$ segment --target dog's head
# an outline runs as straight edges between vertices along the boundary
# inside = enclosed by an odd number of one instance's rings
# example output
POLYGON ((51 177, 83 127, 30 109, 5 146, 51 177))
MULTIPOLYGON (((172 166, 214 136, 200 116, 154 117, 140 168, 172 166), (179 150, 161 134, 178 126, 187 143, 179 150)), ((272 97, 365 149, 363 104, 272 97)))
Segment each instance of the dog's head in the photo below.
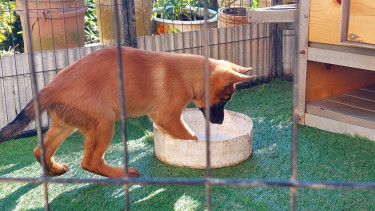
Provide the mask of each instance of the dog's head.
MULTIPOLYGON (((209 98, 210 113, 209 122, 217 124, 222 124, 224 117, 224 107, 226 103, 230 100, 235 90, 236 83, 248 82, 256 78, 256 76, 249 76, 244 74, 252 69, 251 67, 247 68, 237 65, 227 61, 210 60, 210 100, 209 98)), ((196 105, 203 113, 205 116, 205 106, 204 93, 203 95, 193 100, 196 105)))

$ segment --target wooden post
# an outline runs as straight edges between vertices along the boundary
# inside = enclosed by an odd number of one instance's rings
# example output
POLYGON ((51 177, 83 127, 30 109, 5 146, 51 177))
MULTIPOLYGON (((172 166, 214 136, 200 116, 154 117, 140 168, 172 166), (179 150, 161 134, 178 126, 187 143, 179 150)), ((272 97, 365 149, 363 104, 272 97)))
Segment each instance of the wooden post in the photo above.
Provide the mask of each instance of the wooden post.
POLYGON ((271 64, 271 68, 272 72, 270 76, 271 76, 271 78, 277 77, 281 77, 283 72, 283 44, 282 40, 283 34, 283 30, 279 28, 278 24, 276 23, 272 23, 271 26, 271 38, 272 46, 270 50, 271 50, 271 55, 270 55, 272 60, 271 64))
POLYGON ((294 80, 296 80, 295 94, 297 94, 296 113, 298 115, 300 124, 304 125, 305 121, 304 119, 305 113, 305 104, 306 82, 306 77, 307 59, 308 51, 307 53, 308 45, 309 19, 310 13, 309 14, 310 4, 310 0, 304 0, 300 1, 299 8, 298 20, 297 37, 298 37, 297 50, 298 56, 297 65, 294 70, 293 74, 294 80))
POLYGON ((284 2, 281 0, 272 0, 272 6, 279 5, 280 5, 284 2))
MULTIPOLYGON (((281 77, 283 72, 283 54, 282 56, 283 50, 283 43, 282 41, 283 31, 284 30, 280 29, 279 24, 275 23, 272 23, 271 26, 272 34, 271 38, 272 40, 271 55, 271 59, 273 59, 273 61, 271 64, 272 75, 271 78, 277 77, 281 77)), ((272 0, 272 6, 279 5, 283 3, 283 1, 281 0, 272 0)))
POLYGON ((135 7, 134 0, 121 0, 121 12, 122 16, 121 17, 123 29, 123 45, 132 47, 137 48, 137 42, 136 25, 135 20, 136 22, 135 15, 135 7))

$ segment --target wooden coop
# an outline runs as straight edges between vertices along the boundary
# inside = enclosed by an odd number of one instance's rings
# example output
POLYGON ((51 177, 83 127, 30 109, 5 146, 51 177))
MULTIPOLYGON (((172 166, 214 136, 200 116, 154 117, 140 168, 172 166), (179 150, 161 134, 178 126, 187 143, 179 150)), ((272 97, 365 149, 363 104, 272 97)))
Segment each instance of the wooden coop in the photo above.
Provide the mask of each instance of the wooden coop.
POLYGON ((375 0, 305 0, 300 2, 299 49, 298 76, 296 90, 298 96, 297 109, 301 124, 337 133, 346 133, 366 137, 375 141, 375 0))

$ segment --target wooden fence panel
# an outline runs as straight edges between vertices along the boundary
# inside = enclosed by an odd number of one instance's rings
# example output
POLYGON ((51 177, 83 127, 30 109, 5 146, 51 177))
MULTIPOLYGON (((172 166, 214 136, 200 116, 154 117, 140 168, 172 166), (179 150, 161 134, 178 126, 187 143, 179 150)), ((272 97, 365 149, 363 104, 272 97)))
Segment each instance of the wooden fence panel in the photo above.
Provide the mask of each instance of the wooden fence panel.
POLYGON ((295 62, 296 56, 295 58, 296 53, 296 49, 295 42, 296 31, 294 30, 283 30, 283 41, 282 39, 283 45, 283 51, 282 55, 283 61, 283 78, 290 79, 292 78, 293 68, 293 64, 297 64, 295 62))
MULTIPOLYGON (((254 72, 262 78, 268 77, 270 73, 270 45, 270 28, 268 24, 249 24, 245 25, 223 28, 214 28, 209 30, 209 54, 211 58, 228 60, 243 66, 253 66, 254 72)), ((30 71, 28 53, 0 57, 0 127, 5 126, 8 122, 12 121, 21 110, 32 99, 30 71)), ((35 68, 39 90, 54 78, 59 71, 86 55, 104 47, 103 45, 90 45, 84 47, 60 50, 37 52, 34 53, 35 68)), ((164 51, 180 53, 189 53, 202 55, 203 49, 203 31, 192 31, 188 32, 169 34, 138 37, 138 48, 143 49, 157 51, 164 51)), ((42 117, 43 126, 48 126, 48 119, 45 113, 42 117)), ((27 129, 31 130, 35 128, 35 124, 31 124, 27 129)))

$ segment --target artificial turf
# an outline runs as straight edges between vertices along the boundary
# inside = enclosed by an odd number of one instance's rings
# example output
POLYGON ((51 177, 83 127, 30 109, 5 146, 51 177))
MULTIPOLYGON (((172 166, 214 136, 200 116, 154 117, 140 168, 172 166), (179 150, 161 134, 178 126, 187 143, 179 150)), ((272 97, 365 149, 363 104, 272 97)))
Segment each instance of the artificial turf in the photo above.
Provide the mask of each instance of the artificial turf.
MULTIPOLYGON (((292 83, 280 80, 275 80, 270 83, 248 89, 238 90, 225 108, 246 114, 254 120, 253 156, 238 165, 212 170, 212 178, 241 178, 275 180, 289 180, 291 168, 291 137, 292 83)), ((371 182, 375 181, 375 143, 363 138, 331 133, 313 128, 300 126, 298 142, 298 179, 305 181, 352 181, 371 182)), ((205 170, 198 170, 181 167, 175 167, 164 164, 155 157, 153 146, 152 125, 148 118, 127 119, 129 165, 138 169, 141 173, 141 177, 160 177, 201 178, 205 176, 205 170)), ((124 210, 124 191, 121 185, 67 184, 48 184, 50 206, 51 210, 124 210)), ((189 185, 131 185, 130 190, 131 210, 205 210, 205 186, 189 185)), ((235 187, 212 186, 212 210, 290 210, 289 198, 290 190, 284 187, 235 187)), ((297 210, 375 210, 375 191, 368 190, 326 189, 316 189, 300 188, 297 192, 297 210)), ((41 168, 34 157, 32 151, 37 144, 37 137, 31 137, 7 142, 0 145, 0 177, 28 177, 35 178, 41 176, 41 168)), ((44 208, 43 185, 22 183, 0 183, 0 210, 40 210, 44 208)), ((83 137, 78 133, 74 133, 57 151, 55 160, 69 164, 70 171, 61 178, 102 178, 79 168, 83 152, 83 137)), ((120 127, 118 123, 111 145, 106 154, 106 161, 112 165, 122 166, 122 153, 123 149, 120 132, 120 127)))

